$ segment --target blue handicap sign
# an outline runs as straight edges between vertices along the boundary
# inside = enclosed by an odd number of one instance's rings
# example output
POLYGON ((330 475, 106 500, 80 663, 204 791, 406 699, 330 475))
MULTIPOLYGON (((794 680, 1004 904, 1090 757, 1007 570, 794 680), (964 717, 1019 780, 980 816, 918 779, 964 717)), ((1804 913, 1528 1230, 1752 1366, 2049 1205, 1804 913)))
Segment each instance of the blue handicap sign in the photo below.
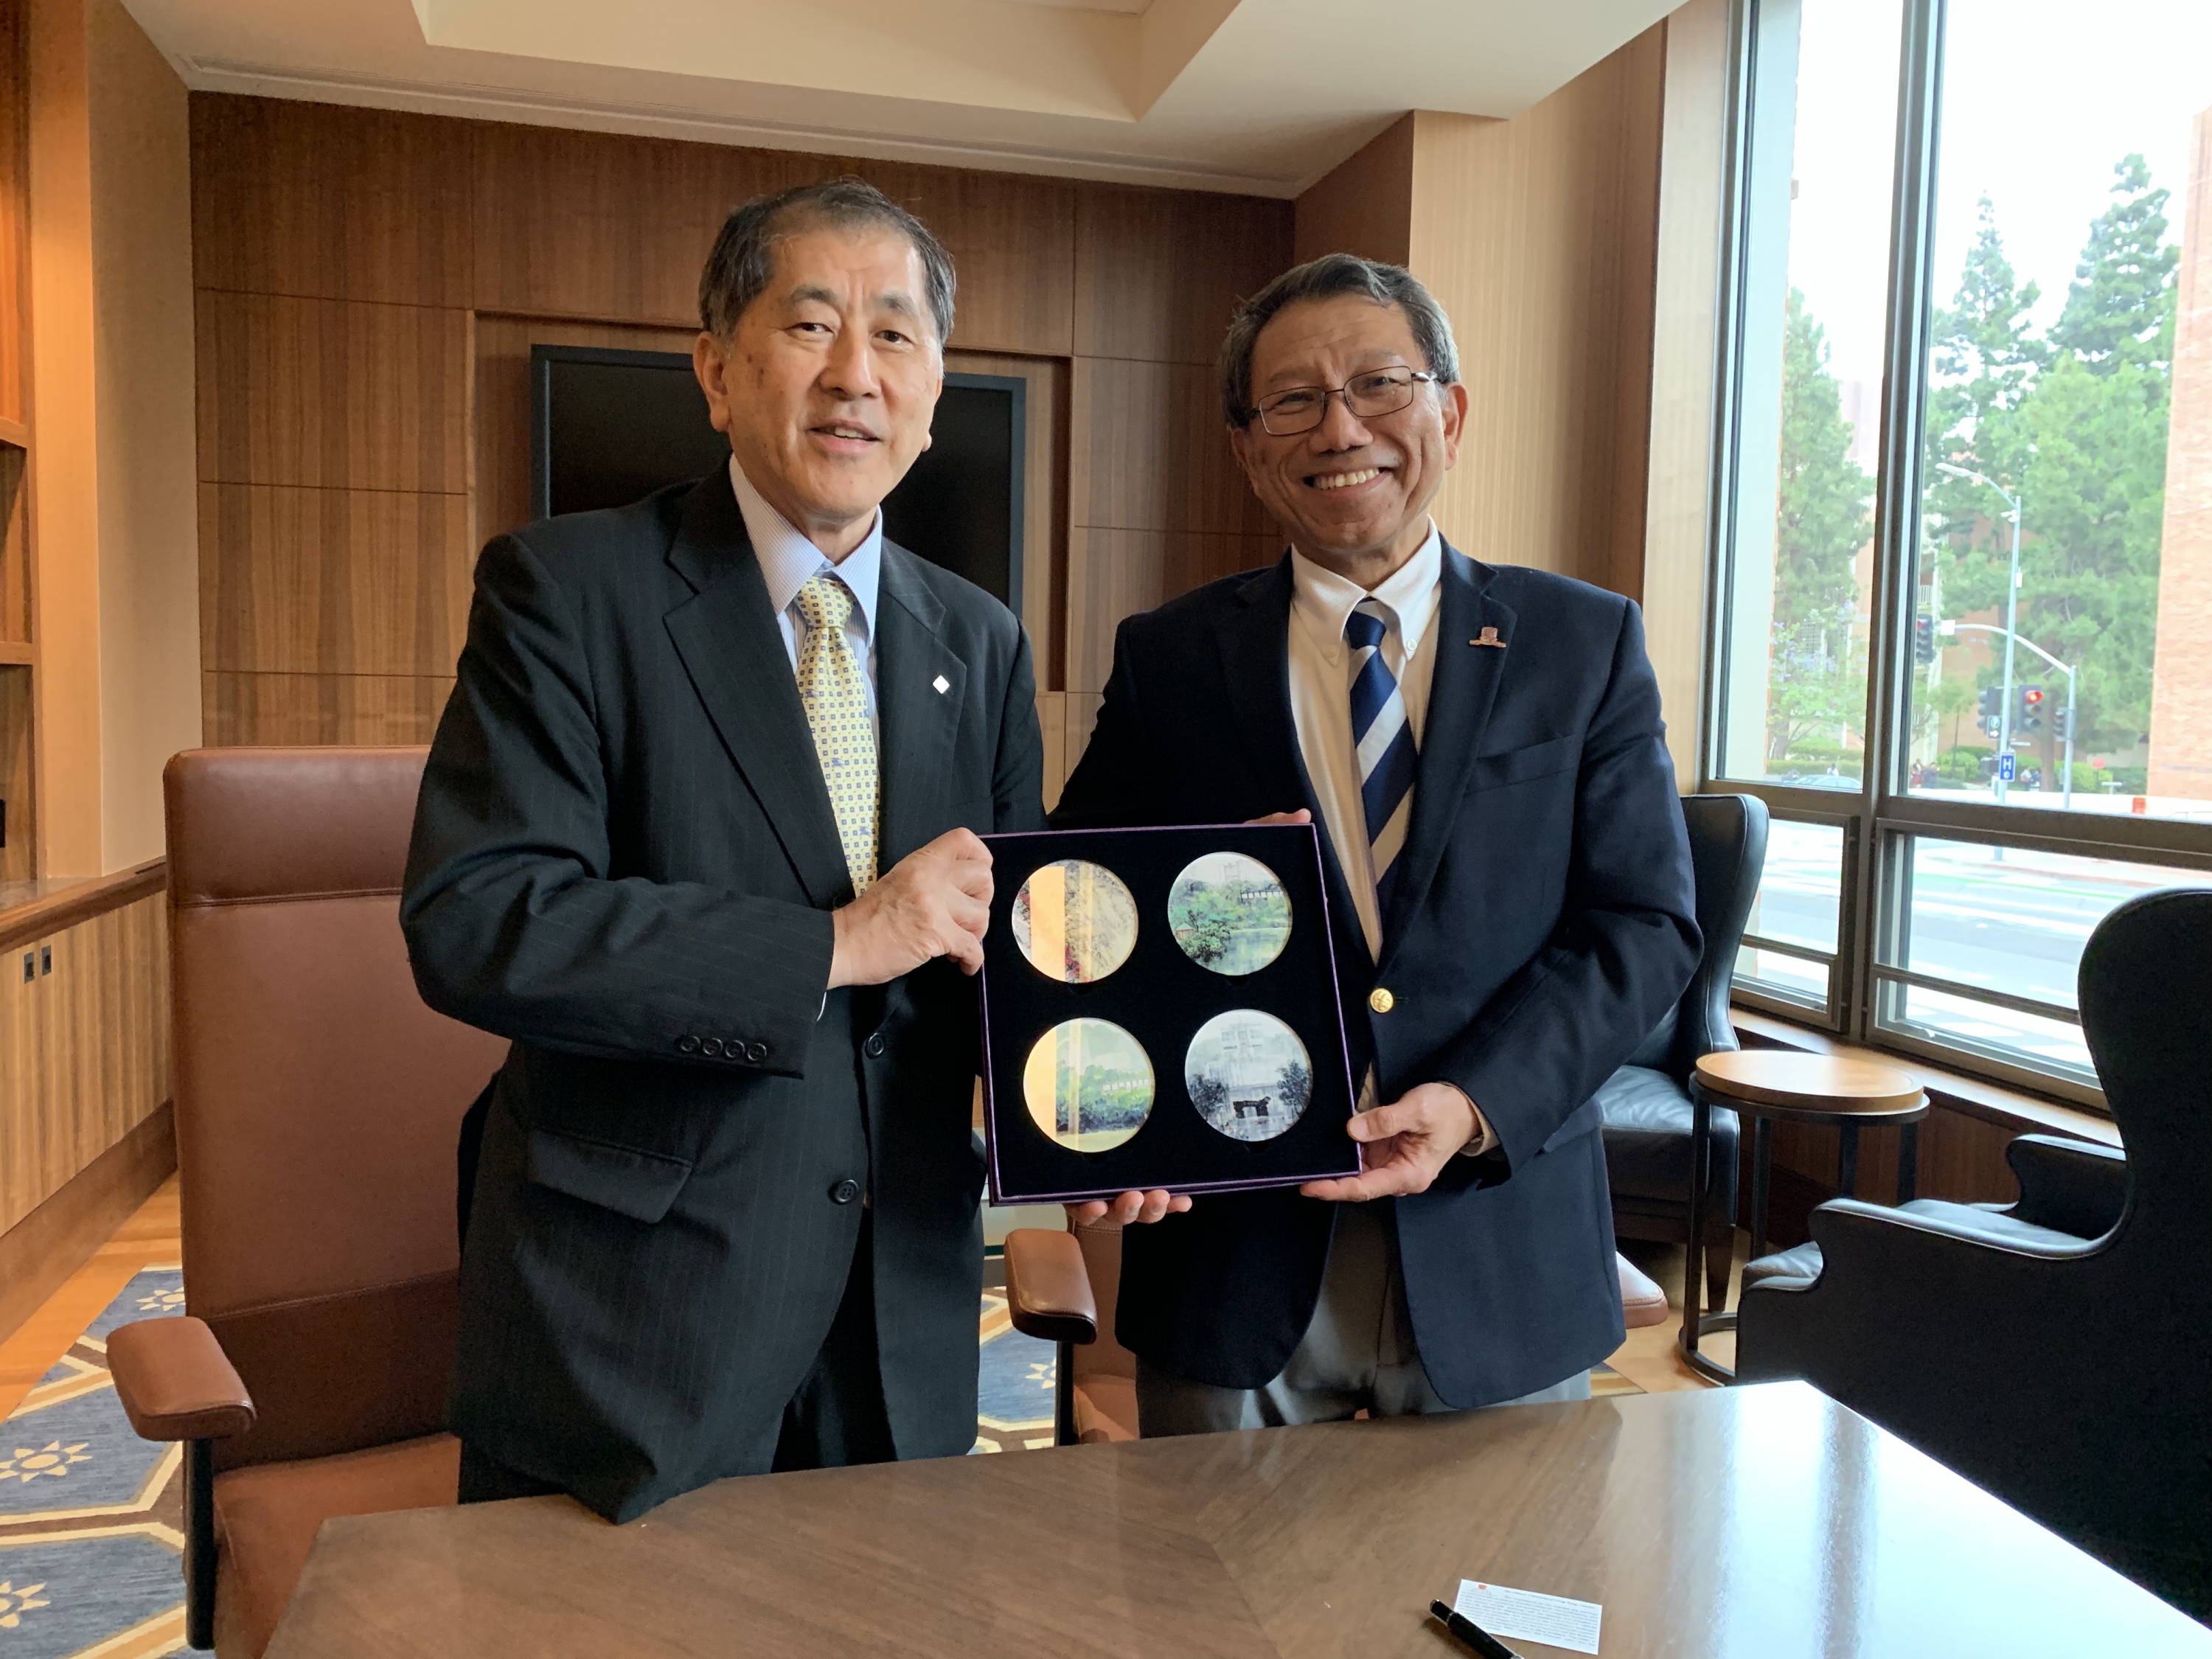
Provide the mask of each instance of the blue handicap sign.
POLYGON ((2009 784, 2015 780, 2016 757, 2011 754, 2004 754, 1998 758, 1998 780, 2009 784))

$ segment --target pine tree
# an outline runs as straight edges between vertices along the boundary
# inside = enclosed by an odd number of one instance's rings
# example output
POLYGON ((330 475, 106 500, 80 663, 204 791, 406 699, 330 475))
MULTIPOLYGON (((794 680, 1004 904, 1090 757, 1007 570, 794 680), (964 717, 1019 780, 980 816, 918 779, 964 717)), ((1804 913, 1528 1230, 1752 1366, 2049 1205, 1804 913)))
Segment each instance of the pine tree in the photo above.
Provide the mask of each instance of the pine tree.
POLYGON ((1843 415, 1839 385, 1829 371, 1825 331, 1807 308, 1802 293, 1792 287, 1785 307, 1768 756, 1781 760, 1793 741, 1859 724, 1863 704, 1863 664, 1851 629, 1857 590, 1852 564, 1871 533, 1871 480, 1849 454, 1853 430, 1843 415))
POLYGON ((1928 400, 1925 477, 1930 535, 1945 538, 1968 534, 1998 507, 1986 487, 1937 471, 1935 463, 1943 461, 1970 468, 2014 489, 2022 458, 2019 439, 2008 417, 2021 406, 2039 373, 2051 364, 2051 347, 2033 337, 2030 312, 2041 295, 2037 283, 2018 284, 1996 226, 1993 204, 1986 194, 1979 199, 1978 228, 1951 307, 1936 313, 1930 355, 1936 379, 1928 400))
POLYGON ((2152 186, 2148 166, 2141 154, 2130 154, 2116 165, 2112 193, 2121 198, 2094 222, 2063 311, 2051 335, 2054 346, 2075 355, 2098 374, 2110 374, 2124 363, 2165 369, 2170 367, 2172 347, 2174 283, 2180 250, 2163 240, 2168 224, 2163 212, 2170 192, 2152 186))

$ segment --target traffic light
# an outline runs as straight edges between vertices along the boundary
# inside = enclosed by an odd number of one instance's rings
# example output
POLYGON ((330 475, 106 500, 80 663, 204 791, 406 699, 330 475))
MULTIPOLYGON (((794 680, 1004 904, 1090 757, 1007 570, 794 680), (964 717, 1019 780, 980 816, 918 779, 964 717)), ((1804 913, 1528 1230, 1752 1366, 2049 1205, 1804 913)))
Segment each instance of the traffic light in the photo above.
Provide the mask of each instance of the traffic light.
POLYGON ((1984 735, 1994 737, 2000 735, 2002 692, 2000 687, 1990 686, 1982 689, 1978 694, 1977 726, 1984 735))
POLYGON ((2015 730, 2024 733, 2035 733, 2042 729, 2044 710, 2045 691, 2040 684, 2024 684, 2018 689, 2019 700, 2014 721, 2015 730))
POLYGON ((1916 665, 1925 665, 1932 664, 1935 659, 1935 617, 1926 613, 1920 613, 1916 618, 1914 659, 1916 665))
POLYGON ((2052 729, 2055 738, 2062 742, 2069 738, 2072 711, 2063 707, 2054 710, 2052 715, 2052 729))

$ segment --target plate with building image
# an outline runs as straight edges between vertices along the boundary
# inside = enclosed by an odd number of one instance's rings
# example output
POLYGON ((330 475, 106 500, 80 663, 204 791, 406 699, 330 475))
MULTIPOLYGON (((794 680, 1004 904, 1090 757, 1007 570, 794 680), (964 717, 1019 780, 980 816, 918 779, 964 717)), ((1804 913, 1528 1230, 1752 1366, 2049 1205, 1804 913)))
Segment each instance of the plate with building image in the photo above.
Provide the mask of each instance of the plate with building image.
POLYGON ((1168 913, 1170 932, 1185 955, 1209 970, 1229 976, 1245 976, 1269 965, 1280 955, 1291 933, 1292 909, 1289 894, 1273 870, 1255 858, 1231 852, 1216 852, 1192 860, 1177 875, 1170 890, 1168 913))
POLYGON ((1247 1143, 1270 1140, 1291 1129, 1305 1110, 1312 1094, 1312 1066, 1307 1049, 1293 1030, 1279 1018, 1255 1010, 1232 1010, 1206 1021, 1189 1044, 1185 1060, 1185 1083, 1191 1101, 1206 1123, 1220 1133, 1247 1143))
POLYGON ((1137 904, 1127 885, 1112 872, 1088 860, 1066 860, 1048 863, 1032 872, 1017 892, 1011 915, 1012 933, 1024 957, 1039 972, 1066 983, 1090 983, 1107 977, 1125 964, 1135 947, 1138 933, 1137 904))
POLYGON ((1087 1018, 1066 1020, 1045 1033, 1030 1049, 1023 1073, 1024 1098, 1031 1119, 1041 1131, 1060 1145, 1079 1152, 1099 1152, 1121 1146, 1135 1134, 1150 1115, 1156 1092, 1154 1070, 1146 1050, 1128 1031, 1110 1021, 1087 1018))

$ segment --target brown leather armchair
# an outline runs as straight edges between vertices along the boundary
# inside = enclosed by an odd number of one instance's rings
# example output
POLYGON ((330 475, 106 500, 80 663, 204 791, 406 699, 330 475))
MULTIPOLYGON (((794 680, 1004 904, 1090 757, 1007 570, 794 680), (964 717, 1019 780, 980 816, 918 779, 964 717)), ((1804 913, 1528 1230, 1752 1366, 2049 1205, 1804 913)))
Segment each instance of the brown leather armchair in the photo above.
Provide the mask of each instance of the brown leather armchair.
MULTIPOLYGON (((1012 1323, 1025 1334, 1056 1343, 1055 1444, 1097 1443, 1138 1438, 1134 1357, 1113 1335, 1121 1268, 1121 1226, 1102 1221, 1058 1232, 1044 1229, 1018 1229, 1008 1233, 1003 1246, 1006 1296, 1012 1323)), ((1624 1258, 1616 1255, 1626 1321, 1631 1329, 1663 1323, 1669 1315, 1662 1288, 1624 1258)))
POLYGON ((136 1430, 149 1439, 187 1442, 185 1561, 190 1644, 254 1659, 266 1644, 325 1518, 454 1502, 459 1443, 441 1430, 457 1319, 454 1141, 463 1112, 504 1059, 505 1042, 431 1012, 416 994, 397 918, 422 749, 240 749, 179 754, 165 773, 172 911, 174 1081, 187 1314, 118 1328, 108 1346, 117 1390, 136 1430))

